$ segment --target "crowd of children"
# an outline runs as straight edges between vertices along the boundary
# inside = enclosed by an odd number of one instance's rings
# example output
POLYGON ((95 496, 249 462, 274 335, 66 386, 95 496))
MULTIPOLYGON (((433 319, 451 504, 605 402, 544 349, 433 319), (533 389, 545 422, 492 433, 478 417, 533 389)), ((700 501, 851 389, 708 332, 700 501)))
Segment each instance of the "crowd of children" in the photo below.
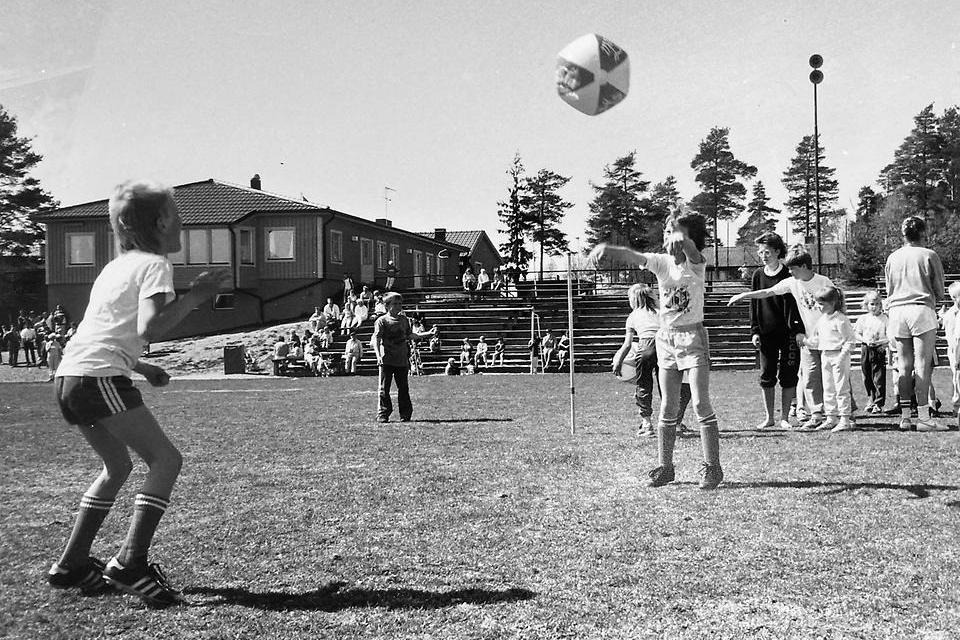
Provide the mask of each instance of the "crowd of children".
POLYGON ((47 381, 53 381, 64 347, 77 330, 76 323, 71 323, 68 315, 61 305, 57 305, 51 313, 39 313, 32 311, 20 311, 15 322, 0 327, 0 364, 7 364, 13 367, 23 366, 28 367, 48 367, 50 374, 47 381), (4 363, 3 352, 7 357, 4 363))

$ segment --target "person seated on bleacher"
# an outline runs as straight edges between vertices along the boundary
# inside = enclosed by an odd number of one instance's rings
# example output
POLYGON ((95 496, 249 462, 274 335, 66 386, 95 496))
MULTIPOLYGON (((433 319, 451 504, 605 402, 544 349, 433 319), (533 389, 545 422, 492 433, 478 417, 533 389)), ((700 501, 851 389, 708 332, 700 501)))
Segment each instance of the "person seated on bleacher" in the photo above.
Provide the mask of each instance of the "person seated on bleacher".
POLYGON ((497 341, 494 346, 494 350, 492 358, 493 366, 498 366, 502 367, 505 353, 505 342, 503 337, 499 336, 497 341))
POLYGON ((479 369, 481 365, 485 367, 488 365, 488 345, 485 340, 485 336, 480 336, 475 350, 474 361, 475 366, 479 369))
POLYGON ((462 276, 462 282, 463 290, 468 293, 469 301, 475 301, 476 297, 477 278, 473 271, 472 267, 465 270, 462 276))
POLYGON ((501 296, 505 295, 506 284, 502 273, 499 268, 495 268, 491 285, 491 289, 495 295, 501 296))
POLYGON ((485 292, 490 289, 491 281, 490 277, 485 268, 481 268, 477 277, 477 286, 476 288, 479 295, 485 292))
POLYGON ((298 341, 295 343, 291 343, 287 357, 288 362, 297 362, 303 360, 304 354, 304 350, 302 344, 298 341))
POLYGON ((295 331, 291 331, 289 342, 292 348, 297 346, 301 346, 301 340, 295 331))
POLYGON ((566 331, 564 331, 561 335, 556 344, 556 353, 558 360, 558 370, 562 369, 569 354, 570 341, 566 331))
POLYGON ((546 372, 553 357, 556 346, 556 340, 551 329, 548 329, 545 335, 543 336, 540 347, 542 363, 542 370, 546 372))
POLYGON ((357 300, 355 311, 355 327, 359 327, 369 318, 371 309, 370 303, 366 298, 360 297, 357 300))
POLYGON ((344 351, 345 373, 349 375, 356 374, 356 367, 363 355, 363 347, 361 341, 351 332, 344 351))
POLYGON ((369 309, 372 309, 374 300, 374 294, 367 285, 363 285, 360 293, 357 300, 369 309))
POLYGON ((319 346, 315 340, 311 340, 306 343, 303 355, 304 362, 306 367, 315 377, 319 375, 319 363, 320 357, 319 346))
POLYGON ((286 373, 287 369, 287 358, 290 352, 289 345, 282 335, 278 337, 273 349, 273 359, 277 364, 277 369, 281 374, 286 373))
POLYGON ((339 321, 341 314, 339 306, 335 303, 334 303, 332 298, 328 297, 327 302, 323 309, 323 314, 326 316, 328 325, 332 321, 339 321))
POLYGON ((320 348, 325 349, 330 348, 333 343, 333 333, 331 328, 329 325, 323 326, 318 334, 318 340, 320 348))
POLYGON ((459 363, 462 368, 472 363, 472 359, 473 347, 468 337, 464 337, 461 345, 461 349, 459 363))
POLYGON ((346 301, 342 312, 340 325, 341 335, 348 335, 351 329, 353 328, 355 319, 355 299, 352 295, 346 301))
POLYGON ((439 328, 437 332, 432 336, 429 342, 429 351, 435 354, 440 352, 442 347, 442 343, 439 334, 439 328))
POLYGON ((319 306, 314 306, 314 313, 310 317, 308 321, 309 322, 311 331, 315 333, 320 330, 321 327, 326 324, 325 314, 322 313, 319 306))
POLYGON ((374 294, 374 306, 373 313, 376 318, 382 315, 386 314, 386 308, 384 303, 382 294, 378 290, 374 294))
POLYGON ((453 357, 449 357, 444 370, 444 374, 450 376, 460 376, 460 368, 453 357))

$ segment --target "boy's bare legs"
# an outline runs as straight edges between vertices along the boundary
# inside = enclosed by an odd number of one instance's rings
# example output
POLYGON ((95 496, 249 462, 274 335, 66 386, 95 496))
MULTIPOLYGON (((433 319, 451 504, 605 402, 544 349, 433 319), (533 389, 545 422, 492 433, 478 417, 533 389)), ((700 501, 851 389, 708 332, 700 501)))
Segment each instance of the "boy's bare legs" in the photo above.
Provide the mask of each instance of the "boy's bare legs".
POLYGON ((70 538, 57 563, 63 569, 73 568, 87 560, 93 542, 114 501, 117 494, 132 470, 132 463, 126 446, 106 429, 94 426, 80 426, 79 431, 103 461, 103 469, 84 494, 70 538))
POLYGON ((125 541, 117 555, 119 562, 128 567, 146 566, 148 552, 154 533, 165 510, 182 465, 182 456, 163 431, 147 407, 142 406, 101 420, 97 426, 107 430, 114 437, 135 452, 148 466, 148 471, 136 500, 134 515, 125 541))

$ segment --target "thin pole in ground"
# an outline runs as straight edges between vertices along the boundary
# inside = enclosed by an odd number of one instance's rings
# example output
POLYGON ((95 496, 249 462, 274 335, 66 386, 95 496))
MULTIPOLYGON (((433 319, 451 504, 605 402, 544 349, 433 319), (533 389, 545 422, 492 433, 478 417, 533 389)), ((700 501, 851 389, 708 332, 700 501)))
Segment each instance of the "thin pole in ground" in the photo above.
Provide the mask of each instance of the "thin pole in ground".
POLYGON ((571 435, 575 434, 575 382, 574 375, 575 365, 574 342, 573 298, 572 289, 572 253, 568 253, 567 289, 568 307, 569 371, 570 399, 570 431, 571 435))

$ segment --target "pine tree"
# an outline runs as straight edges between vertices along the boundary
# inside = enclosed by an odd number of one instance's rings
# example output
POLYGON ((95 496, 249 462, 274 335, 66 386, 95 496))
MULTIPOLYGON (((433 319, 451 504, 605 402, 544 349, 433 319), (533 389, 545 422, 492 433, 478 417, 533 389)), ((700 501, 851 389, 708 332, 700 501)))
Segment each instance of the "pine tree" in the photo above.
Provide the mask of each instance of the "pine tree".
POLYGON ((763 182, 758 180, 754 185, 751 201, 747 204, 748 219, 739 229, 736 246, 753 246, 755 239, 764 233, 776 231, 776 219, 770 216, 777 214, 781 211, 768 206, 769 198, 766 194, 763 182))
POLYGON ((783 175, 782 183, 788 192, 788 197, 785 206, 789 213, 788 218, 794 232, 804 237, 805 243, 814 241, 816 233, 816 193, 819 186, 822 236, 829 235, 823 230, 824 226, 835 228, 838 211, 834 206, 838 198, 838 183, 835 177, 836 169, 826 165, 824 147, 819 144, 819 184, 815 178, 817 160, 814 156, 814 137, 809 135, 803 137, 796 148, 796 154, 791 161, 790 165, 783 175))
POLYGON ((730 150, 728 138, 729 128, 714 127, 700 144, 698 153, 691 162, 691 166, 696 172, 696 179, 703 190, 690 201, 690 206, 713 223, 714 253, 715 264, 718 264, 718 221, 731 219, 743 212, 742 202, 746 195, 746 186, 739 180, 753 178, 757 172, 757 168, 736 159, 730 150))
POLYGON ((894 161, 881 171, 881 180, 886 186, 888 192, 895 190, 904 196, 913 206, 917 214, 925 217, 931 214, 939 216, 942 212, 942 198, 939 197, 938 188, 945 167, 944 156, 944 139, 931 103, 914 118, 914 128, 894 154, 894 161))
POLYGON ((520 199, 525 218, 531 223, 527 237, 540 245, 540 280, 543 276, 543 264, 544 254, 558 255, 568 250, 568 241, 565 234, 559 227, 567 210, 573 206, 559 195, 558 191, 568 183, 570 178, 562 176, 546 169, 541 169, 536 175, 525 178, 525 195, 520 199))
POLYGON ((30 172, 43 158, 31 149, 31 139, 17 136, 17 121, 0 106, 0 256, 20 256, 37 255, 44 238, 44 228, 32 218, 37 213, 57 208, 58 204, 41 186, 37 179, 29 176, 30 172))
POLYGON ((591 247, 603 242, 628 245, 639 250, 646 248, 648 243, 648 201, 644 196, 649 187, 649 181, 643 180, 641 172, 635 168, 636 152, 631 152, 604 168, 604 182, 599 185, 591 183, 595 196, 588 206, 591 214, 587 221, 587 240, 591 247))
POLYGON ((938 123, 938 130, 942 142, 941 157, 941 169, 942 173, 939 185, 939 189, 946 217, 960 216, 960 109, 954 106, 945 110, 938 123))
POLYGON ((507 200, 498 202, 498 217, 502 225, 500 232, 506 237, 506 241, 499 248, 506 258, 507 268, 525 274, 533 255, 526 245, 526 237, 530 227, 530 222, 526 217, 523 205, 523 200, 526 196, 526 184, 521 156, 517 151, 510 167, 506 172, 510 179, 510 185, 507 200))

